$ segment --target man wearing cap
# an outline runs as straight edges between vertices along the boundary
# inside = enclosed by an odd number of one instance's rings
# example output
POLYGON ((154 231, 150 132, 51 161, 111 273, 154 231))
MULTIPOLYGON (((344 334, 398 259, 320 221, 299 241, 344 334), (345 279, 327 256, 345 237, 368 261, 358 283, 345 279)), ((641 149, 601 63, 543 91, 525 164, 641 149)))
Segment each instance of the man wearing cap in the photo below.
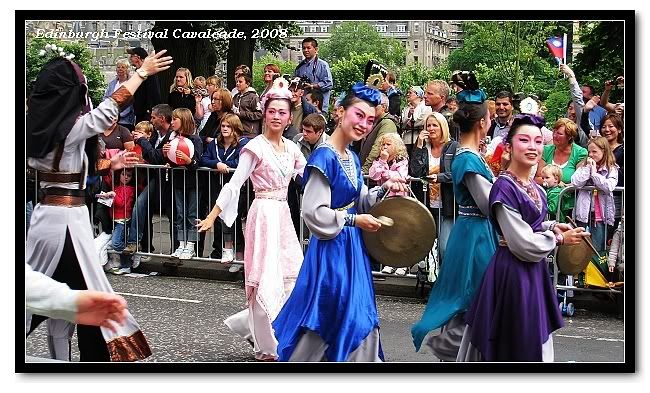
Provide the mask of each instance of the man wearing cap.
POLYGON ((333 80, 329 65, 326 61, 318 58, 318 45, 317 40, 311 37, 307 37, 302 42, 302 50, 304 58, 295 69, 294 76, 307 78, 311 82, 304 88, 316 89, 320 89, 323 94, 323 106, 322 111, 328 114, 328 108, 330 93, 333 87, 333 80))
POLYGON ((294 136, 298 134, 302 128, 302 122, 304 118, 310 114, 317 112, 316 108, 305 99, 304 92, 304 86, 310 82, 305 78, 295 77, 290 80, 289 89, 292 93, 291 106, 291 113, 292 117, 289 134, 294 136))
POLYGON ((417 143, 417 139, 420 132, 424 127, 426 118, 432 111, 431 107, 427 106, 423 99, 424 95, 424 90, 419 86, 412 86, 407 92, 407 105, 402 112, 401 119, 402 140, 403 140, 409 154, 411 154, 414 144, 417 143))
MULTIPOLYGON (((150 75, 143 83, 141 88, 136 91, 133 97, 134 101, 133 105, 136 118, 135 123, 136 124, 141 121, 150 121, 151 109, 162 102, 160 91, 159 83, 157 75, 150 75)), ((147 51, 141 47, 137 47, 127 50, 131 64, 137 69, 141 67, 144 59, 148 56, 147 51)))

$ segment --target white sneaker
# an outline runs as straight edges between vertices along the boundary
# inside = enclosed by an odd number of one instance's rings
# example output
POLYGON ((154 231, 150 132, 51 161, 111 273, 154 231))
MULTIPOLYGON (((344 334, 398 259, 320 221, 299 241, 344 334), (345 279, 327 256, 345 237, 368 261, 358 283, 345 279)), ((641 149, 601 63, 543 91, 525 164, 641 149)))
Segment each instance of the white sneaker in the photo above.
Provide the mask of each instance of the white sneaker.
POLYGON ((125 268, 120 268, 117 274, 129 274, 131 273, 131 269, 127 267, 125 268))
POLYGON ((234 259, 234 253, 233 249, 222 248, 222 254, 221 263, 231 263, 234 259))
POLYGON ((170 256, 173 258, 179 258, 181 254, 182 254, 185 249, 185 247, 183 246, 179 246, 170 256))
POLYGON ((141 261, 142 257, 142 256, 135 254, 134 254, 132 258, 132 268, 134 269, 138 267, 141 261))
POLYGON ((195 254, 193 247, 189 248, 184 248, 178 258, 182 260, 188 260, 192 258, 195 254))
POLYGON ((392 274, 395 270, 396 269, 390 266, 385 266, 382 270, 381 272, 387 274, 392 274))
POLYGON ((407 268, 399 268, 395 270, 395 273, 396 275, 405 276, 407 272, 407 268))
POLYGON ((229 272, 234 273, 236 273, 240 271, 242 267, 242 266, 238 264, 234 264, 229 268, 229 272))

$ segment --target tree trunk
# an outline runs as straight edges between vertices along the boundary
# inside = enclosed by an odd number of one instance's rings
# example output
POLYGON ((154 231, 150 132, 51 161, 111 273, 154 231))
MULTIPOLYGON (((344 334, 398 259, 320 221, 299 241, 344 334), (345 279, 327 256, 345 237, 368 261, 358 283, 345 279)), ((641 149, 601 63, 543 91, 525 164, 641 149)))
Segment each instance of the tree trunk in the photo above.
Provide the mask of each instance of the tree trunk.
POLYGON ((158 77, 160 85, 161 97, 163 102, 167 102, 170 86, 173 84, 175 75, 177 69, 183 67, 189 69, 193 78, 200 76, 208 77, 214 75, 217 61, 218 60, 216 50, 213 44, 210 40, 199 38, 186 39, 182 38, 175 38, 171 35, 174 29, 180 29, 184 32, 197 31, 201 31, 207 29, 208 25, 201 25, 201 22, 181 22, 176 21, 172 22, 156 21, 152 31, 164 31, 166 28, 168 32, 166 39, 158 38, 152 38, 151 41, 156 51, 167 49, 167 55, 173 56, 173 63, 169 70, 160 73, 158 77))
POLYGON ((234 72, 235 68, 239 65, 248 65, 252 73, 253 63, 253 53, 255 49, 255 39, 251 38, 253 29, 262 27, 265 22, 245 21, 232 21, 228 23, 228 32, 236 29, 243 32, 248 39, 234 38, 230 38, 227 55, 227 85, 229 90, 235 87, 234 72))

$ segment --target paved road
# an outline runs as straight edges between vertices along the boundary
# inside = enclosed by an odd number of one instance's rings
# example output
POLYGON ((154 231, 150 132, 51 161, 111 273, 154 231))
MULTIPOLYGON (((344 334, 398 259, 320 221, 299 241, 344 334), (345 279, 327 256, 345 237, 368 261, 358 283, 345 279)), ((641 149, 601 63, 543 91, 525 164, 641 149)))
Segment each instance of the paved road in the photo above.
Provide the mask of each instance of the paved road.
MULTIPOLYGON (((232 283, 209 280, 154 276, 138 278, 110 275, 109 279, 115 290, 123 294, 129 303, 129 308, 140 324, 154 352, 147 362, 253 362, 254 358, 249 344, 232 335, 222 322, 224 318, 244 308, 245 297, 241 283, 232 283)), ((572 318, 565 317, 565 327, 554 334, 555 355, 558 362, 622 362, 624 358, 624 323, 612 316, 585 310, 578 310, 572 318)), ((382 343, 387 362, 424 362, 436 360, 431 354, 415 353, 410 337, 410 326, 422 313, 425 304, 417 299, 377 296, 381 325, 382 343)), ((44 323, 27 339, 26 352, 30 356, 48 357, 44 323)), ((73 344, 73 360, 79 360, 76 340, 73 344)))

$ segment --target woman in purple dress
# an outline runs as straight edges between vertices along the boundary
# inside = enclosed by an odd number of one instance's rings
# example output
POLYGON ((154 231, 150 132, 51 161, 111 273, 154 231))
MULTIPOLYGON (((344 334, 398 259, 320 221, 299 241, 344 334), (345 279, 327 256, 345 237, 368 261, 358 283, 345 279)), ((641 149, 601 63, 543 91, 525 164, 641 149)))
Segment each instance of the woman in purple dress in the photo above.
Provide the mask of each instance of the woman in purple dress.
POLYGON ((542 119, 536 116, 524 114, 515 116, 506 139, 506 148, 512 160, 507 170, 500 175, 492 187, 489 199, 489 217, 499 236, 499 245, 485 273, 480 287, 465 317, 466 326, 458 356, 456 361, 553 361, 553 346, 551 333, 564 325, 557 304, 556 292, 552 285, 545 258, 558 244, 576 244, 589 234, 582 228, 572 228, 567 224, 545 221, 547 209, 546 197, 542 188, 529 178, 531 168, 539 161, 543 150, 542 119))

